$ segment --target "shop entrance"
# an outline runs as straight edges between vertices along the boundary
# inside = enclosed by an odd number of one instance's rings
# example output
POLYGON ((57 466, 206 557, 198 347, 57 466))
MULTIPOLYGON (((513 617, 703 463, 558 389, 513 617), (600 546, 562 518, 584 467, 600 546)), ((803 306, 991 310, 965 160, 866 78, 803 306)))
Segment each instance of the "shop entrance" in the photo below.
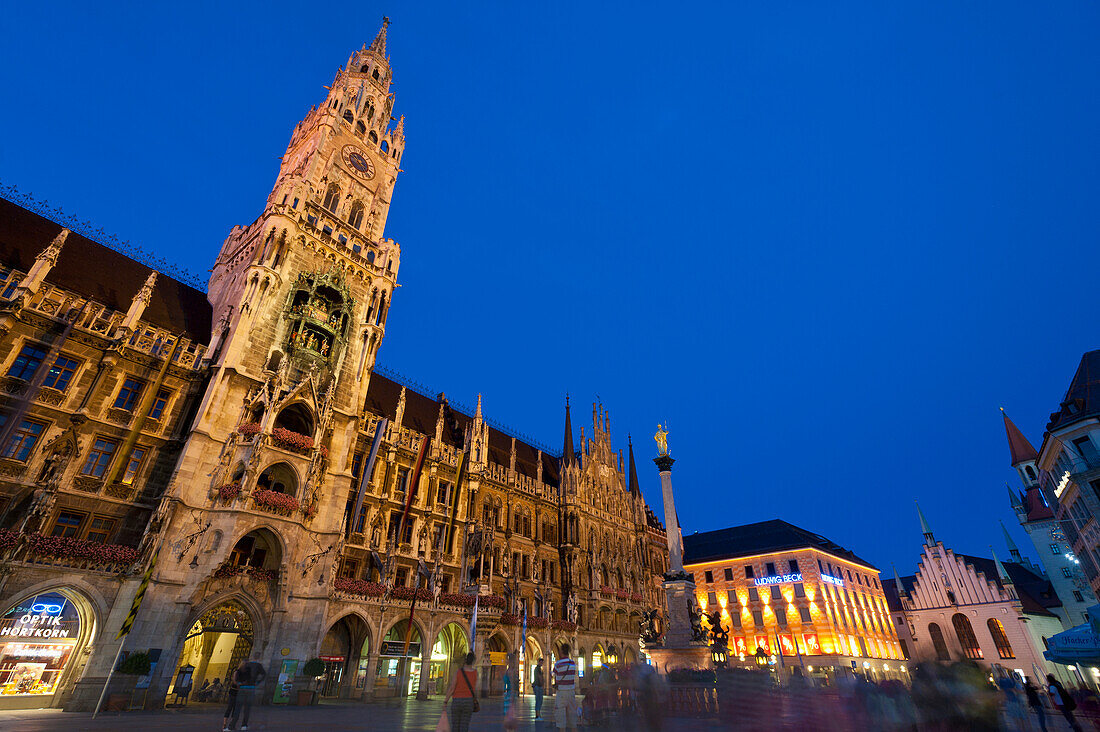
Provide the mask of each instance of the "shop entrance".
MULTIPOLYGON (((521 680, 519 691, 522 694, 530 693, 532 684, 534 677, 534 671, 539 659, 543 657, 541 647, 534 637, 528 636, 523 655, 519 661, 519 677, 521 680)), ((545 665, 544 666, 544 683, 550 683, 546 680, 548 677, 545 665)))
POLYGON ((432 648, 430 668, 425 680, 428 684, 427 688, 429 694, 440 695, 445 694, 448 685, 453 675, 461 665, 469 648, 466 635, 467 631, 463 626, 457 623, 450 623, 440 631, 432 648))
MULTIPOLYGON (((228 686, 233 673, 242 661, 248 659, 253 645, 253 622, 247 611, 237 601, 227 601, 207 611, 193 624, 185 638, 179 661, 172 675, 172 688, 168 691, 169 695, 176 693, 174 688, 181 667, 189 665, 194 668, 192 676, 192 690, 199 690, 207 680, 213 685, 214 679, 220 679, 224 689, 228 686)), ((212 697, 211 701, 221 701, 212 697)))
POLYGON ((83 643, 80 609, 71 596, 58 590, 33 596, 14 604, 0 619, 0 708, 25 708, 53 706, 55 697, 77 655, 77 646, 83 643))
POLYGON ((506 666, 507 644, 503 637, 498 633, 490 637, 485 646, 490 660, 488 686, 488 694, 493 695, 503 695, 503 678, 506 666))
POLYGON ((369 631, 364 621, 356 615, 348 615, 337 621, 329 630, 322 642, 319 657, 325 664, 321 696, 328 698, 346 698, 358 696, 364 689, 369 648, 369 631))
POLYGON ((381 643, 376 678, 376 696, 407 696, 415 693, 419 686, 421 670, 421 637, 420 631, 414 623, 409 638, 408 652, 405 656, 405 645, 406 633, 409 627, 408 619, 400 621, 391 628, 381 643))

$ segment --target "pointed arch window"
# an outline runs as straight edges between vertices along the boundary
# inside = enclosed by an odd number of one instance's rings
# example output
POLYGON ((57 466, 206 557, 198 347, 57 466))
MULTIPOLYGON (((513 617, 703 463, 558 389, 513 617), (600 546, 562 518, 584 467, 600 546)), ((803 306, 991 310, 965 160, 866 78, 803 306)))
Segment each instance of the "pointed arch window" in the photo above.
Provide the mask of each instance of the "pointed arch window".
POLYGON ((369 133, 369 138, 372 143, 377 143, 378 141, 378 137, 377 133, 373 130, 372 129, 369 133))
POLYGON ((354 121, 353 113, 349 110, 345 110, 343 116, 344 120, 350 123, 354 121))
POLYGON ((959 642, 967 658, 973 660, 981 660, 983 655, 975 635, 971 624, 968 618, 961 613, 956 613, 952 618, 952 622, 959 642))
POLYGON ((986 622, 995 646, 1001 659, 1011 659, 1015 658, 1013 651, 1002 624, 997 618, 991 618, 986 622))
POLYGON ((335 212, 340 199, 340 187, 334 184, 329 186, 323 204, 324 208, 332 212, 335 212))
POLYGON ((933 622, 929 624, 928 628, 930 637, 932 640, 938 661, 946 661, 950 660, 950 655, 941 629, 938 624, 933 622))
POLYGON ((359 229, 364 216, 364 205, 357 200, 352 206, 348 217, 348 221, 351 226, 357 229, 359 229))

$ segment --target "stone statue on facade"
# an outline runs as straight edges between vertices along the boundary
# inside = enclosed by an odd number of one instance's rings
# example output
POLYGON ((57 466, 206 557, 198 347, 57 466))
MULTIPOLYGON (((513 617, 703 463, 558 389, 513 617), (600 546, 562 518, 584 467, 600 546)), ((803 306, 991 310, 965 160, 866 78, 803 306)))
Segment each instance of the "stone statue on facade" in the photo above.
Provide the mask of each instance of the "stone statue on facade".
POLYGON ((569 622, 573 623, 577 623, 578 614, 576 597, 574 593, 571 592, 566 602, 566 615, 569 622))

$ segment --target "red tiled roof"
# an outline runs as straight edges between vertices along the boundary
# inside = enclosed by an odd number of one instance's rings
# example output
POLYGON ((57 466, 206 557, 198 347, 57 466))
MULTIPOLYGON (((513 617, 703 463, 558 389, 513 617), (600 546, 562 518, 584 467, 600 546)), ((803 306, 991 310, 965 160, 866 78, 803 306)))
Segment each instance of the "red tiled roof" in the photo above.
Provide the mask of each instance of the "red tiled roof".
POLYGON ((1015 466, 1027 461, 1037 460, 1038 454, 1036 450, 1002 409, 1002 415, 1010 449, 1011 465, 1015 466))

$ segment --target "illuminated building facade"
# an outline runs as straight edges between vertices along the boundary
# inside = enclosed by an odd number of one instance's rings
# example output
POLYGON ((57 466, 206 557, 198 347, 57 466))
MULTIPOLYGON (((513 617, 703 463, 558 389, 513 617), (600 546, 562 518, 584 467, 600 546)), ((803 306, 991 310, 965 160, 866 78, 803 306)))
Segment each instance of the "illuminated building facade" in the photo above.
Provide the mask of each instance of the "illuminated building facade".
POLYGON ((959 554, 935 539, 927 522, 921 513, 924 545, 916 574, 884 581, 892 619, 897 628, 906 656, 915 661, 947 661, 970 660, 986 666, 997 665, 1035 679, 1052 672, 1063 676, 1066 668, 1043 659, 1044 639, 1062 631, 1061 603, 1049 580, 1024 564, 959 554))
POLYGON ((154 657, 146 703, 156 707, 173 688, 180 669, 191 666, 194 685, 227 675, 243 658, 257 659, 269 670, 264 700, 283 701, 284 682, 301 687, 300 665, 316 656, 326 663, 320 693, 333 697, 442 693, 456 659, 476 645, 484 693, 499 692, 505 653, 523 650, 525 678, 536 660, 569 642, 587 664, 638 658, 638 621, 644 608, 659 606, 666 545, 663 528, 642 499, 633 460, 612 444, 610 415, 594 405, 591 435, 574 442, 568 408, 561 456, 488 423, 481 405, 465 410, 376 371, 375 362, 396 288, 403 249, 383 233, 405 146, 405 120, 394 118, 386 24, 371 43, 353 52, 330 85, 325 99, 295 127, 264 210, 253 222, 232 228, 213 264, 207 288, 161 273, 96 241, 97 234, 73 221, 65 231, 33 202, 8 190, 0 204, 0 371, 3 396, 0 489, 4 515, 0 537, 5 569, 0 586, 0 706, 62 706, 75 710, 92 708, 119 646, 116 638, 148 562, 158 557, 144 603, 124 648, 154 657), (468 637, 474 595, 478 595, 477 638, 468 637), (372 471, 363 475, 374 436, 380 444, 372 471), (465 479, 456 486, 461 455, 466 454, 465 479))
MULTIPOLYGON (((1096 597, 1089 583, 1085 570, 1094 571, 1095 555, 1086 553, 1084 566, 1074 552, 1066 533, 1039 488, 1038 453, 1007 415, 1002 414, 1010 450, 1011 464, 1016 470, 1024 486, 1022 491, 1009 489, 1010 503, 1022 527, 1028 535, 1038 555, 1041 569, 1035 568, 1049 579, 1062 604, 1060 613, 1066 630, 1088 619, 1087 608, 1096 604, 1096 597)), ((1026 562, 1006 530, 1005 534, 1011 560, 1020 564, 1026 562)), ((1085 439, 1091 444, 1091 440, 1086 431, 1085 439)))
POLYGON ((775 520, 684 536, 685 570, 694 574, 698 602, 707 614, 720 607, 723 625, 730 631, 729 654, 731 665, 755 666, 758 648, 768 656, 770 665, 788 675, 798 666, 804 674, 827 678, 857 670, 877 678, 905 676, 905 668, 900 645, 889 616, 877 569, 851 552, 821 536, 779 520, 775 520))

